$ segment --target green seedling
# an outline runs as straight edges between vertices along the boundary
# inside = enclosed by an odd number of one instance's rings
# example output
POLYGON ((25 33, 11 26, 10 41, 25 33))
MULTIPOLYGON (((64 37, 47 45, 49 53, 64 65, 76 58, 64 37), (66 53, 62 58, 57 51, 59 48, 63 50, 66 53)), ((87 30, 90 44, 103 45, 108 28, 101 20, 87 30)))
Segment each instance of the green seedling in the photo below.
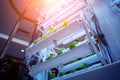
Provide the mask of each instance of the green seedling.
POLYGON ((72 69, 74 70, 71 70, 71 74, 72 73, 76 72, 76 69, 72 69))
POLYGON ((88 40, 88 36, 86 36, 85 35, 84 40, 88 40))
POLYGON ((88 67, 88 63, 84 63, 84 68, 87 68, 88 67))
POLYGON ((83 69, 84 67, 84 65, 82 64, 80 64, 80 69, 83 69))
POLYGON ((50 55, 50 56, 45 59, 48 60, 54 58, 54 55, 50 55))
POLYGON ((43 34, 41 38, 44 39, 48 38, 48 35, 44 34, 44 36, 43 34))
POLYGON ((38 40, 34 40, 34 44, 38 44, 39 41, 38 40))
POLYGON ((50 29, 47 31, 51 33, 58 31, 53 27, 55 26, 50 26, 50 29))
POLYGON ((62 51, 58 51, 57 53, 58 55, 62 54, 62 51))
POLYGON ((72 44, 76 46, 79 42, 75 41, 72 43, 72 44))
POLYGON ((72 43, 70 43, 69 45, 68 43, 68 48, 70 48, 71 49, 75 47, 76 46, 72 43))
POLYGON ((56 78, 56 77, 55 73, 51 74, 50 73, 50 77, 51 79, 56 78))
POLYGON ((61 47, 61 51, 65 50, 64 46, 62 49, 61 47))
POLYGON ((59 74, 60 76, 64 76, 65 74, 65 72, 60 72, 59 74))
POLYGON ((80 69, 83 69, 88 67, 88 63, 84 63, 80 65, 80 69))

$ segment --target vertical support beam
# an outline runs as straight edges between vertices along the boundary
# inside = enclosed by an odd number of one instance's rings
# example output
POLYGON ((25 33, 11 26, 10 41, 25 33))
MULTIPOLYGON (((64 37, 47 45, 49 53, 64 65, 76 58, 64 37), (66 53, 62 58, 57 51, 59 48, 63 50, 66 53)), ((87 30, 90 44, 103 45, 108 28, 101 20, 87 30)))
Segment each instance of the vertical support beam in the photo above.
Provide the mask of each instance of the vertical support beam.
POLYGON ((34 25, 34 30, 33 30, 30 42, 29 46, 38 36, 37 37, 38 32, 37 29, 37 25, 35 23, 34 25))
POLYGON ((105 58, 104 60, 103 58, 96 47, 91 37, 91 36, 88 31, 83 21, 82 24, 87 36, 88 36, 90 42, 98 57, 102 63, 102 64, 106 64, 105 58))
POLYGON ((0 55, 0 59, 3 59, 6 54, 10 44, 13 38, 16 33, 16 32, 19 27, 20 21, 21 23, 21 18, 18 18, 18 19, 15 24, 13 28, 7 41, 2 50, 1 54, 0 55))

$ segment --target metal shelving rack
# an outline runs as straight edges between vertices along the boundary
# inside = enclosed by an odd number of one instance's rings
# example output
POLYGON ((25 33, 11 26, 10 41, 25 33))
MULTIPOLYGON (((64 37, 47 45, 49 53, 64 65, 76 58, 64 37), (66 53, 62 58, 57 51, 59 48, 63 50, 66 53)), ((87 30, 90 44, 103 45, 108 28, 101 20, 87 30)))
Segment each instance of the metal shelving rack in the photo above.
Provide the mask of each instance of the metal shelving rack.
MULTIPOLYGON (((95 58, 92 63, 97 62, 95 61, 100 61, 99 66, 107 64, 107 63, 104 58, 102 54, 103 54, 105 53, 101 53, 101 52, 96 45, 98 43, 95 41, 99 40, 97 38, 93 38, 93 36, 96 34, 91 35, 91 33, 94 33, 92 27, 91 29, 87 22, 85 21, 87 20, 84 14, 82 13, 81 17, 79 17, 76 21, 76 19, 71 21, 66 27, 58 31, 53 34, 50 35, 47 39, 43 40, 40 39, 39 43, 37 44, 32 44, 32 46, 28 47, 26 50, 26 57, 28 57, 36 53, 37 52, 38 52, 42 49, 43 49, 48 46, 52 46, 52 48, 56 47, 56 44, 55 46, 53 40, 59 40, 58 43, 58 45, 61 44, 62 41, 66 40, 66 38, 67 36, 67 40, 69 38, 71 38, 76 35, 82 33, 76 38, 81 37, 84 35, 88 36, 88 40, 86 40, 82 42, 76 47, 73 49, 68 50, 68 51, 63 53, 60 55, 59 55, 52 59, 48 60, 44 62, 42 62, 29 68, 29 74, 33 77, 34 77, 41 72, 45 72, 51 70, 49 69, 62 65, 60 64, 65 64, 69 62, 77 59, 80 58, 90 55, 92 52, 93 51, 95 51, 96 54, 92 56, 95 56, 91 58, 87 58, 84 60, 88 59, 89 60, 93 58, 95 58), (62 33, 64 33, 63 35, 59 35, 62 33), (91 49, 92 46, 92 50, 91 49)), ((64 65, 63 68, 60 69, 64 71, 66 69, 64 65)), ((58 80, 61 78, 59 77, 54 80, 58 80)), ((72 40, 76 39, 75 37, 74 39, 70 39, 72 40)), ((78 12, 81 13, 81 10, 78 12)), ((86 9, 85 7, 83 10, 83 12, 85 8, 86 9)), ((82 64, 84 62, 83 60, 82 64)), ((78 73, 81 74, 81 73, 82 72, 78 73)), ((77 14, 76 16, 78 16, 77 14)), ((84 73, 84 70, 83 71, 84 73)))
MULTIPOLYGON (((91 43, 94 48, 93 49, 97 54, 97 56, 99 56, 98 62, 99 61, 101 60, 102 64, 106 64, 103 58, 100 53, 97 49, 95 45, 95 41, 96 40, 92 39, 92 37, 88 31, 88 29, 84 26, 86 30, 85 32, 86 32, 89 39, 89 40, 84 41, 79 44, 79 46, 75 47, 75 48, 68 51, 54 58, 49 60, 33 66, 29 68, 30 72, 28 73, 32 76, 35 76, 36 75, 40 72, 48 70, 50 70, 50 69, 60 65, 63 64, 67 63, 76 59, 84 57, 89 55, 93 52, 92 51, 90 48, 90 45, 91 43)), ((45 45, 45 41, 50 41, 51 38, 52 40, 52 36, 53 38, 55 34, 57 35, 58 32, 58 35, 59 33, 58 31, 57 33, 56 33, 51 36, 45 40, 42 41, 34 46, 27 49, 28 51, 28 52, 32 51, 30 52, 35 53, 41 49, 39 48, 45 47, 43 46, 39 46, 42 45, 44 42, 44 45, 48 46, 49 44, 50 46, 50 42, 47 42, 45 45)), ((80 37, 84 35, 87 35, 85 34, 78 36, 80 37)), ((30 53, 27 54, 32 55, 31 53, 30 53)), ((70 27, 65 27, 68 28, 70 27)), ((64 28, 63 30, 65 30, 64 28)))

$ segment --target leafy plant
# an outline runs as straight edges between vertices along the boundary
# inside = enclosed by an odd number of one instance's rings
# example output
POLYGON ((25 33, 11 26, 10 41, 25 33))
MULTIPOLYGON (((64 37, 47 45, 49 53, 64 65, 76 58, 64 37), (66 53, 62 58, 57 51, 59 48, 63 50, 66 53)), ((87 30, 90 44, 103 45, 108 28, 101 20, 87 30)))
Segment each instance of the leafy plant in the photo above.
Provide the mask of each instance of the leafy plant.
POLYGON ((66 20, 64 20, 63 25, 62 23, 61 28, 64 28, 67 24, 68 26, 68 21, 66 20))
POLYGON ((80 69, 83 69, 88 67, 88 63, 84 63, 80 65, 80 69))
POLYGON ((64 76, 65 74, 65 72, 60 72, 59 74, 60 76, 64 76))
POLYGON ((65 50, 64 46, 63 48, 62 46, 61 51, 65 50))
POLYGON ((80 64, 80 69, 83 69, 84 67, 84 65, 82 64, 80 64))
POLYGON ((86 36, 85 35, 84 40, 88 40, 88 36, 86 36))
POLYGON ((76 46, 79 42, 75 41, 72 43, 76 46))
POLYGON ((87 68, 88 67, 88 63, 84 63, 84 68, 87 68))
POLYGON ((58 55, 62 54, 62 51, 58 51, 57 53, 58 55))
POLYGON ((51 33, 58 31, 53 27, 55 26, 50 26, 50 29, 47 31, 51 33))
POLYGON ((72 49, 73 48, 80 42, 75 41, 73 42, 68 44, 68 48, 72 49))
POLYGON ((66 20, 64 20, 64 25, 67 25, 68 23, 68 21, 66 20))
POLYGON ((44 36, 43 34, 41 38, 44 39, 48 38, 48 35, 44 34, 44 36))
POLYGON ((68 46, 68 48, 72 49, 73 48, 76 46, 72 43, 69 43, 68 46))
POLYGON ((50 56, 45 59, 48 60, 55 57, 53 56, 55 55, 50 55, 50 56))
POLYGON ((50 74, 50 77, 51 79, 56 78, 56 74, 55 73, 51 73, 53 74, 50 74))
POLYGON ((34 40, 34 44, 38 44, 39 41, 38 40, 34 40))
POLYGON ((71 70, 71 74, 72 73, 76 72, 76 69, 72 69, 74 70, 71 70))

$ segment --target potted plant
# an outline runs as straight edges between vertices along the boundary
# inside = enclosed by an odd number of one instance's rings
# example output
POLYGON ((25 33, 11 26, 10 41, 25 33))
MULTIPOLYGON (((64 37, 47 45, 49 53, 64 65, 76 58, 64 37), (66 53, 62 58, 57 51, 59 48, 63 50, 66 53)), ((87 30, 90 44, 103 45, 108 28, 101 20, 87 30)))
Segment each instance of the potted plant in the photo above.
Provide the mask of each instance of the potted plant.
POLYGON ((82 63, 84 64, 84 68, 87 68, 88 67, 88 63, 82 63))
POLYGON ((72 43, 76 46, 79 42, 75 41, 72 43))

